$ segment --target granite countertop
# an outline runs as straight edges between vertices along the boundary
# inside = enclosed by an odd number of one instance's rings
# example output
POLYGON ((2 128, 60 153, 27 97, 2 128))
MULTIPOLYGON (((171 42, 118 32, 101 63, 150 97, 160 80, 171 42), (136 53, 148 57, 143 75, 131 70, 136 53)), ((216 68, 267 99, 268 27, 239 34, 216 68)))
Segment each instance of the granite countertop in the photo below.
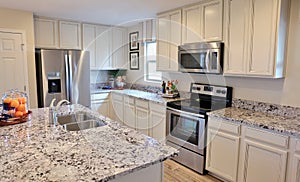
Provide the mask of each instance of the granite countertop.
POLYGON ((227 108, 210 112, 208 115, 214 117, 221 118, 232 122, 236 122, 252 126, 266 129, 274 131, 280 133, 292 136, 300 137, 300 118, 295 116, 289 117, 291 116, 283 116, 261 112, 253 110, 245 109, 234 107, 229 107, 231 108, 227 108))
POLYGON ((107 125, 101 127, 78 131, 65 131, 61 125, 56 126, 50 123, 49 118, 49 108, 32 109, 32 118, 30 121, 16 125, 1 127, 0 130, 1 141, 0 150, 0 181, 107 181, 163 161, 177 154, 177 150, 171 147, 159 143, 155 140, 136 131, 121 125, 116 122, 104 117, 97 113, 80 105, 73 105, 69 106, 62 106, 58 113, 63 115, 72 112, 84 111, 104 121, 107 125))
POLYGON ((148 92, 137 90, 129 89, 125 89, 123 90, 95 90, 91 91, 91 94, 102 93, 107 93, 111 92, 118 93, 134 97, 141 99, 142 99, 158 103, 166 104, 166 103, 171 101, 180 100, 189 97, 188 94, 186 94, 182 92, 180 93, 180 97, 172 98, 166 98, 161 96, 160 94, 148 92))

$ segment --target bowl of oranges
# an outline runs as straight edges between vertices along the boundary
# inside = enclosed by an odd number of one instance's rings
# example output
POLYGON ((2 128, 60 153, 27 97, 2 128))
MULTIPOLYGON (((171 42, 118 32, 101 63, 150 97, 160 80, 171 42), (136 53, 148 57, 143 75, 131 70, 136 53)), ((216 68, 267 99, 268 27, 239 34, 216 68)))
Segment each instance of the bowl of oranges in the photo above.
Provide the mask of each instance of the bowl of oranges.
POLYGON ((30 112, 28 109, 27 98, 27 94, 16 90, 12 90, 10 91, 5 93, 3 97, 2 98, 2 104, 3 106, 1 120, 4 121, 2 120, 8 121, 27 120, 28 116, 28 115, 30 112))

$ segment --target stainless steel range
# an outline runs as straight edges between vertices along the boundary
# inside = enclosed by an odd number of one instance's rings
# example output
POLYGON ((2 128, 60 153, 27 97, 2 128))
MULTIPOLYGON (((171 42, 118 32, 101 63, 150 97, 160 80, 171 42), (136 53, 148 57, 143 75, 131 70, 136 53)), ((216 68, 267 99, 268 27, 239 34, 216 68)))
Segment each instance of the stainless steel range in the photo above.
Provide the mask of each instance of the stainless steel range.
POLYGON ((206 142, 206 136, 207 112, 231 106, 232 98, 232 87, 211 85, 196 83, 192 83, 190 89, 191 95, 190 99, 175 101, 167 103, 167 144, 179 149, 180 152, 178 156, 172 159, 192 169, 201 174, 205 173, 206 142))

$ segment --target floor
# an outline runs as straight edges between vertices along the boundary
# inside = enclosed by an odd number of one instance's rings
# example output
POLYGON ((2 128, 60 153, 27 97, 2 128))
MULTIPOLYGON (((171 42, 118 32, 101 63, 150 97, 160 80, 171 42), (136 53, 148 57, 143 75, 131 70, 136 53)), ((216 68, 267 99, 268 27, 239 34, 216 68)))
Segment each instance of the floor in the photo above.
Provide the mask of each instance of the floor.
POLYGON ((172 160, 168 160, 164 162, 164 182, 221 182, 221 181, 211 176, 207 175, 201 175, 187 168, 172 160))

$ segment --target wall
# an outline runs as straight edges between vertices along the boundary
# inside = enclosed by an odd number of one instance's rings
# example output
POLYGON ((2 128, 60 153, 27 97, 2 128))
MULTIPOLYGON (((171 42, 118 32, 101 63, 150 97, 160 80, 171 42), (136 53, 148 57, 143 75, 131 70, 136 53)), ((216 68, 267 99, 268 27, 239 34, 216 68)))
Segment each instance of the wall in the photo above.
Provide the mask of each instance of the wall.
MULTIPOLYGON (((299 54, 300 44, 300 0, 291 0, 291 15, 288 40, 287 59, 286 75, 284 79, 267 79, 255 78, 227 77, 211 75, 192 74, 180 73, 163 73, 163 80, 178 79, 179 83, 178 89, 184 91, 189 91, 189 87, 191 82, 199 82, 215 84, 225 84, 234 88, 234 97, 248 100, 252 100, 293 106, 300 107, 300 98, 299 94, 300 86, 300 58, 299 54)), ((129 69, 128 74, 131 81, 134 82, 138 76, 143 74, 141 69, 139 72, 133 73, 129 69)), ((155 84, 158 86, 161 84, 155 84)))
POLYGON ((0 8, 0 28, 7 29, 11 29, 25 31, 26 35, 27 58, 28 72, 29 89, 30 107, 33 108, 37 107, 37 101, 36 84, 35 71, 34 42, 34 31, 33 16, 32 12, 30 12, 15 10, 0 8))

